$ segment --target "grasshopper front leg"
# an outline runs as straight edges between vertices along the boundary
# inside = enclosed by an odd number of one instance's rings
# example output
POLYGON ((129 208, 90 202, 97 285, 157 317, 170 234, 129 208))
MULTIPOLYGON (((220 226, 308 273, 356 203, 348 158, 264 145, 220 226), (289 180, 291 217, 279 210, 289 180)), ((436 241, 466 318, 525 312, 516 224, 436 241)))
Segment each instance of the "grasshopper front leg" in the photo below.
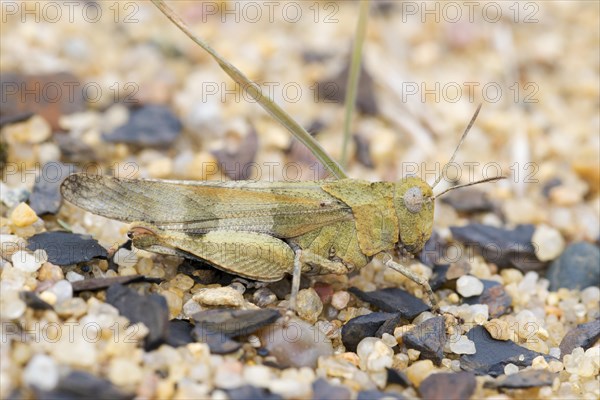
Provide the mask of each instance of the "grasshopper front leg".
POLYGON ((297 297, 299 291, 302 269, 301 271, 302 261, 301 263, 302 250, 298 248, 295 250, 294 263, 294 267, 292 275, 292 281, 290 298, 287 313, 287 320, 296 313, 297 297))
POLYGON ((394 262, 391 256, 386 253, 389 259, 383 263, 388 267, 400 273, 405 276, 409 279, 418 284, 422 286, 427 293, 431 307, 432 307, 432 311, 437 312, 439 308, 433 292, 429 283, 426 279, 419 275, 415 273, 407 267, 399 263, 394 262))

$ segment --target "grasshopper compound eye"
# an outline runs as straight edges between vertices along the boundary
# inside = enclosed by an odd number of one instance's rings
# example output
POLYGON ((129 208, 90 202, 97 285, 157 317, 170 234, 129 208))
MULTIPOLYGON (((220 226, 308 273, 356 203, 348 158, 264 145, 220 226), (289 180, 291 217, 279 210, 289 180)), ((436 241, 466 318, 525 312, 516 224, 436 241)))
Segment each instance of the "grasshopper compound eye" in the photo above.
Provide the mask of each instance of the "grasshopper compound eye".
POLYGON ((411 213, 417 213, 421 210, 423 203, 423 194, 421 189, 417 186, 413 186, 406 191, 403 197, 405 206, 411 213))
POLYGON ((145 227, 139 226, 135 226, 131 228, 127 234, 128 238, 133 240, 133 239, 144 236, 156 236, 156 233, 150 229, 145 227))

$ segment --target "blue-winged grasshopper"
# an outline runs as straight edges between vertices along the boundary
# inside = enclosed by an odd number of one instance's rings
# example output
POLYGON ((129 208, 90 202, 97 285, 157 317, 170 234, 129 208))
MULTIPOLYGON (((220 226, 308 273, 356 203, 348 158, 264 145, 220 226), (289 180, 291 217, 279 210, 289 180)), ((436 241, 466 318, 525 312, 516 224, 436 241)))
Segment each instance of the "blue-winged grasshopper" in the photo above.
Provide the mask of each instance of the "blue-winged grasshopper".
MULTIPOLYGON (((419 253, 432 233, 435 196, 431 186, 418 177, 407 177, 395 183, 348 179, 301 182, 230 181, 226 182, 128 179, 80 174, 68 176, 61 188, 64 198, 85 210, 109 218, 133 223, 128 234, 136 248, 164 254, 171 254, 204 261, 221 270, 246 278, 267 282, 280 280, 287 274, 293 274, 292 307, 299 284, 300 273, 325 274, 345 274, 364 267, 375 255, 397 251, 401 254, 419 253)), ((433 306, 436 302, 427 281, 388 256, 386 264, 424 287, 433 306)), ((463 138, 476 117, 476 112, 463 138)))
MULTIPOLYGON (((427 281, 404 266, 393 261, 390 252, 397 251, 402 254, 417 254, 433 232, 434 188, 442 176, 431 186, 418 177, 407 177, 396 183, 367 181, 348 179, 340 168, 296 121, 260 90, 242 73, 192 32, 186 25, 163 1, 153 0, 156 6, 187 35, 217 61, 220 67, 266 110, 312 151, 314 155, 340 179, 299 183, 241 181, 225 182, 124 179, 78 174, 67 177, 61 188, 64 198, 78 206, 98 215, 133 223, 129 235, 135 247, 159 253, 176 255, 205 261, 217 268, 243 277, 266 282, 281 280, 287 273, 293 276, 290 304, 293 309, 301 273, 326 274, 344 274, 362 268, 377 254, 388 254, 385 264, 423 286, 435 307, 435 299, 427 281)), ((478 108, 453 154, 451 162, 477 115, 478 108)))

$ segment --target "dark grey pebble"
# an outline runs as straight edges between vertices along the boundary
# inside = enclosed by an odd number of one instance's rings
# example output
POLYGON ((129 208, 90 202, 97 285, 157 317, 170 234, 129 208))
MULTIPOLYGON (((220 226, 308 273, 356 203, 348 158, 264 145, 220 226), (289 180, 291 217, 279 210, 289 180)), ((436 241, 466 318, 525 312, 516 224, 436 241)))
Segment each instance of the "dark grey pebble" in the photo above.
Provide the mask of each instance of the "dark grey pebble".
POLYGON ((195 325, 191 334, 197 341, 208 344, 212 353, 219 354, 227 354, 235 351, 241 348, 242 344, 234 339, 235 337, 248 335, 253 333, 259 329, 276 321, 281 315, 279 311, 274 309, 242 310, 223 308, 204 311, 194 314, 195 325))
POLYGON ((52 306, 40 298, 35 292, 31 291, 23 291, 19 293, 21 300, 23 300, 28 307, 35 310, 53 310, 52 306))
POLYGON ((49 214, 56 214, 60 209, 62 202, 62 196, 60 192, 60 186, 66 177, 75 171, 73 167, 59 162, 50 162, 43 165, 41 174, 37 177, 31 194, 29 198, 29 204, 38 216, 49 214))
POLYGON ((547 274, 547 278, 550 282, 549 290, 556 291, 560 288, 575 289, 583 289, 589 286, 596 286, 600 285, 600 250, 596 245, 586 242, 577 242, 569 245, 558 258, 552 262, 547 274))
POLYGON ((155 293, 147 295, 140 295, 134 290, 126 287, 120 284, 114 284, 107 289, 106 296, 106 302, 112 305, 119 310, 119 313, 127 318, 133 323, 141 322, 145 324, 149 331, 145 339, 144 347, 148 351, 156 348, 165 342, 168 336, 169 320, 169 312, 166 300, 163 296, 155 293))
POLYGON ((370 141, 366 138, 358 134, 352 135, 356 146, 356 157, 357 161, 363 165, 368 168, 374 168, 374 164, 371 157, 370 148, 370 141))
POLYGON ((182 128, 182 124, 176 115, 167 107, 160 105, 146 105, 132 110, 128 122, 117 128, 111 133, 103 135, 104 140, 111 142, 125 143, 143 146, 166 146, 171 144, 180 135, 182 128))
MULTIPOLYGON (((447 274, 450 267, 449 263, 442 265, 438 265, 434 267, 432 276, 429 281, 430 286, 434 292, 435 291, 443 287, 448 286, 449 279, 447 278, 447 274)), ((456 279, 453 280, 455 283, 456 279)))
POLYGON ((64 231, 54 231, 50 232, 45 232, 37 234, 29 238, 27 248, 32 251, 39 249, 44 249, 48 255, 48 259, 51 263, 61 266, 70 265, 88 261, 97 258, 106 259, 108 255, 107 251, 94 239, 91 236, 72 233, 64 231))
POLYGON ((168 328, 168 335, 166 339, 166 343, 171 346, 175 347, 184 346, 188 344, 196 341, 192 336, 192 331, 195 326, 188 321, 183 319, 174 319, 169 321, 168 328))
POLYGON ((278 400, 283 398, 276 394, 272 393, 266 389, 250 385, 245 385, 232 389, 228 389, 226 390, 229 400, 247 400, 251 399, 256 400, 278 400))
POLYGON ((458 212, 470 213, 485 212, 492 211, 494 208, 494 203, 490 201, 486 193, 477 189, 465 188, 459 190, 453 191, 444 196, 440 199, 442 202, 450 205, 458 212))
POLYGON ((505 341, 495 340, 483 326, 476 326, 469 331, 466 336, 475 343, 476 349, 476 353, 461 356, 460 361, 462 370, 473 372, 478 375, 490 375, 494 377, 504 374, 504 368, 507 364, 511 363, 519 367, 525 367, 530 366, 534 358, 541 355, 548 361, 553 360, 553 357, 536 352, 520 346, 509 340, 505 341))
POLYGON ((399 288, 389 288, 377 290, 369 292, 364 292, 357 288, 351 287, 348 291, 353 294, 361 300, 378 307, 382 311, 386 312, 399 313, 404 319, 411 320, 423 312, 429 310, 429 306, 420 299, 412 295, 406 291, 399 288))
POLYGON ((537 270, 543 269, 547 263, 540 262, 535 256, 535 249, 532 243, 532 237, 535 230, 535 225, 519 225, 513 229, 499 228, 482 224, 474 223, 461 227, 450 227, 454 239, 458 240, 464 244, 478 248, 481 254, 486 261, 491 262, 501 267, 515 267, 524 271, 537 270))
POLYGON ((596 320, 586 323, 578 325, 570 330, 563 338, 559 346, 561 351, 561 357, 567 354, 571 354, 574 349, 578 347, 582 347, 585 350, 593 346, 600 337, 600 319, 596 319, 596 320))
POLYGON ((142 275, 128 275, 126 276, 122 276, 99 278, 91 278, 73 282, 71 283, 74 292, 101 290, 105 289, 115 284, 123 284, 123 285, 131 283, 142 282, 160 283, 163 280, 156 278, 149 278, 142 275))
POLYGON ((249 131, 243 139, 239 146, 234 152, 227 149, 220 149, 212 152, 218 162, 218 164, 227 176, 233 180, 245 180, 250 178, 255 168, 251 166, 254 162, 259 143, 257 132, 252 126, 249 131))
POLYGON ((497 318, 509 312, 512 303, 512 299, 501 284, 495 281, 487 280, 481 280, 484 285, 484 289, 481 295, 467 298, 464 298, 464 303, 472 305, 477 304, 483 304, 488 305, 489 313, 490 318, 497 318))
POLYGON ((226 335, 222 332, 213 331, 208 329, 201 325, 196 325, 191 332, 192 337, 197 341, 208 345, 212 354, 229 354, 241 348, 242 344, 226 335))
POLYGON ((417 325, 410 331, 403 335, 403 343, 409 348, 415 349, 421 352, 421 358, 432 360, 436 365, 440 365, 444 355, 443 350, 446 341, 446 337, 444 317, 440 316, 435 316, 417 325))
MULTIPOLYGON (((348 76, 351 63, 347 63, 337 76, 317 82, 317 87, 319 99, 324 102, 344 103, 346 95, 346 89, 348 76)), ((380 112, 375 95, 373 79, 363 64, 361 64, 356 100, 356 107, 359 112, 368 115, 376 115, 380 112)))
POLYGON ((440 373, 432 374, 422 381, 419 387, 419 391, 423 399, 432 400, 438 400, 469 399, 475 391, 477 385, 475 375, 469 372, 458 372, 454 373, 440 373))
POLYGON ((355 351, 359 342, 366 337, 376 337, 380 336, 384 333, 393 333, 394 328, 400 321, 400 314, 378 312, 374 312, 369 314, 350 319, 342 328, 341 334, 343 343, 347 351, 355 351))
POLYGON ((39 391, 35 390, 36 394, 35 398, 39 400, 46 400, 63 399, 74 400, 79 399, 83 400, 92 398, 97 399, 128 400, 134 398, 135 394, 125 392, 107 380, 95 376, 83 371, 72 371, 60 379, 56 388, 51 391, 39 391))
POLYGON ((10 188, 2 183, 0 193, 0 201, 8 207, 16 207, 19 203, 27 201, 30 196, 30 192, 24 188, 10 188))
POLYGON ((195 322, 195 326, 213 332, 220 333, 228 337, 235 337, 248 335, 267 325, 274 323, 282 314, 276 309, 236 310, 236 309, 222 308, 198 312, 192 316, 195 322))
POLYGON ((422 251, 419 253, 418 257, 421 262, 431 268, 442 265, 448 265, 449 262, 445 254, 447 243, 435 229, 432 234, 425 244, 422 251))
POLYGON ((327 400, 331 399, 342 400, 350 400, 352 396, 350 391, 348 388, 341 385, 336 385, 329 383, 325 378, 319 378, 313 382, 312 386, 313 392, 312 400, 327 400))
POLYGON ((403 400, 407 398, 398 393, 383 392, 376 390, 367 390, 358 392, 357 400, 403 400))
POLYGON ((386 368, 387 374, 387 383, 388 385, 392 384, 396 384, 406 388, 407 387, 412 386, 412 384, 404 372, 402 371, 391 368, 386 368))
POLYGON ((523 389, 536 387, 551 386, 557 374, 546 370, 536 370, 530 369, 528 370, 509 375, 504 375, 499 377, 494 381, 484 383, 484 387, 489 388, 518 389, 523 389))

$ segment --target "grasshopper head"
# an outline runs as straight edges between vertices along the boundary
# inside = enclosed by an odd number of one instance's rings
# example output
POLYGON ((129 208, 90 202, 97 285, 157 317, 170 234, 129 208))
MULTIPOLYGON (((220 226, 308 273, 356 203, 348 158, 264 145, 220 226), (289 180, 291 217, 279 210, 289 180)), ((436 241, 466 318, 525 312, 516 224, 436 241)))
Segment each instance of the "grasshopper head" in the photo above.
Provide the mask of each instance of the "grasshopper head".
POLYGON ((133 225, 130 229, 127 234, 128 238, 132 240, 133 245, 137 248, 142 249, 147 249, 158 244, 159 240, 157 233, 150 226, 146 226, 142 223, 138 223, 133 225))
POLYGON ((144 222, 137 222, 132 224, 132 226, 128 232, 127 235, 135 248, 153 252, 161 254, 176 255, 178 254, 177 249, 170 245, 167 241, 163 240, 164 236, 160 229, 144 222))
POLYGON ((394 199, 394 204, 399 225, 399 240, 398 245, 409 252, 414 254, 419 252, 424 246, 426 242, 431 236, 433 225, 434 199, 432 188, 424 181, 417 177, 407 177, 396 183, 394 199))

